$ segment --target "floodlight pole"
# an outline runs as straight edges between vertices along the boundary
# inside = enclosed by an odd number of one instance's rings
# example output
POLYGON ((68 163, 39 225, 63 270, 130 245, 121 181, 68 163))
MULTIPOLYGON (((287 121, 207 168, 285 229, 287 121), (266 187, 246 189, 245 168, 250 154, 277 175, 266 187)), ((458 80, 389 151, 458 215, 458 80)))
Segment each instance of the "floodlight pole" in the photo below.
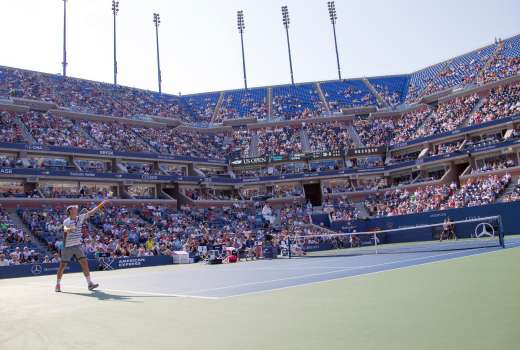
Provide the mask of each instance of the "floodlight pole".
POLYGON ((337 63, 338 77, 340 81, 342 79, 341 75, 341 71, 339 57, 337 41, 336 30, 335 24, 336 26, 337 16, 334 1, 329 1, 328 4, 329 15, 331 22, 333 30, 334 38, 335 50, 337 63))
POLYGON ((156 41, 157 59, 158 79, 158 83, 159 93, 162 93, 161 84, 162 82, 160 64, 159 45, 158 33, 158 29, 160 22, 160 16, 158 13, 154 13, 154 21, 156 32, 156 41))
POLYGON ((114 85, 117 85, 117 75, 118 71, 117 66, 117 61, 116 36, 116 17, 119 11, 119 1, 113 0, 112 1, 113 23, 113 57, 114 81, 114 85))
POLYGON ((62 63, 63 69, 63 74, 62 72, 63 77, 66 77, 67 60, 66 43, 66 6, 67 0, 63 0, 64 4, 63 23, 63 59, 62 63))
POLYGON ((243 33, 245 28, 245 24, 244 19, 243 12, 244 11, 241 10, 237 11, 237 22, 239 33, 240 33, 241 43, 242 56, 243 70, 244 85, 246 90, 247 90, 247 79, 246 70, 245 55, 244 48, 243 33))
POLYGON ((286 31, 286 36, 288 48, 289 61, 290 67, 291 83, 294 85, 293 69, 292 64, 292 59, 290 43, 289 34, 289 28, 290 20, 289 16, 288 7, 286 6, 282 6, 282 17, 283 21, 282 21, 286 31))

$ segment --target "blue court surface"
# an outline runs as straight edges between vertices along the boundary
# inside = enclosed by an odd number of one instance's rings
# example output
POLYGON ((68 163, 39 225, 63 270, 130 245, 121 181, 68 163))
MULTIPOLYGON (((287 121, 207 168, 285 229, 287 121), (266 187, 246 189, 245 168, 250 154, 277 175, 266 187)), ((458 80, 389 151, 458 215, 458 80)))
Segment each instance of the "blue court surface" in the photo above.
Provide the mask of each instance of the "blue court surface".
MULTIPOLYGON (((504 248, 498 247, 488 247, 462 250, 382 254, 285 259, 263 260, 223 265, 207 265, 201 264, 168 266, 112 271, 94 272, 94 278, 99 284, 102 291, 135 295, 166 296, 207 299, 220 299, 270 291, 326 281, 382 272, 452 259, 459 259, 467 256, 491 253, 504 248)), ((85 290, 82 274, 65 275, 62 285, 64 291, 85 290)), ((506 240, 506 249, 520 246, 520 238, 516 237, 506 240)), ((42 279, 35 283, 42 284, 42 279)))

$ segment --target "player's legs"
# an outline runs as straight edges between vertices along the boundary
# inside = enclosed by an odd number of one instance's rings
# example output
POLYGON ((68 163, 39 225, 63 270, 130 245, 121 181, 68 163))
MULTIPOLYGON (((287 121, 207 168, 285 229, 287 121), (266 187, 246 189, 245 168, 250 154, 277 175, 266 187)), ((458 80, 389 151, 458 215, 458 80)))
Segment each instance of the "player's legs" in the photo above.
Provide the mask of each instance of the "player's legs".
POLYGON ((88 279, 90 278, 90 272, 87 259, 84 257, 79 259, 79 262, 83 272, 84 276, 88 279))
POLYGON ((61 261, 60 262, 57 273, 57 281, 55 289, 56 292, 61 292, 61 280, 63 276, 65 269, 68 263, 69 262, 61 261))
POLYGON ((87 282, 89 290, 93 290, 99 286, 99 284, 93 283, 90 276, 90 270, 88 265, 88 261, 83 253, 82 254, 81 252, 82 256, 77 256, 82 270, 87 282))
POLYGON ((67 265, 71 260, 74 255, 79 262, 87 282, 89 291, 98 287, 99 285, 92 282, 90 278, 90 271, 88 266, 88 262, 84 253, 78 245, 74 247, 64 247, 61 252, 61 260, 60 265, 58 269, 56 291, 61 292, 61 278, 64 272, 67 265))
POLYGON ((57 275, 57 281, 55 289, 56 292, 61 292, 61 280, 68 263, 70 262, 73 253, 70 248, 67 247, 63 247, 60 252, 60 264, 58 268, 57 275))
POLYGON ((57 273, 57 280, 60 281, 61 281, 62 278, 66 267, 68 263, 68 262, 61 261, 59 265, 59 267, 57 273))
POLYGON ((452 228, 450 229, 450 233, 452 237, 452 239, 457 240, 458 237, 457 236, 455 232, 455 230, 456 229, 452 228))

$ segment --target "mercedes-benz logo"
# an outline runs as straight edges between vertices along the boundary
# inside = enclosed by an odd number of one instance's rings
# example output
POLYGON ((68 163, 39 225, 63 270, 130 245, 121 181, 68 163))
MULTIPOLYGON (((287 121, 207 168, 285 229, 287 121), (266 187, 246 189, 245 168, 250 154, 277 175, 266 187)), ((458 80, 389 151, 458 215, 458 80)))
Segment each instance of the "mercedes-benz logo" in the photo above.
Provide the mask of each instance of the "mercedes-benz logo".
POLYGON ((495 233, 495 231, 492 225, 488 223, 484 222, 479 224, 478 224, 475 229, 475 236, 476 238, 489 237, 494 237, 495 233))
POLYGON ((40 275, 42 273, 43 269, 41 265, 37 264, 31 267, 31 271, 33 275, 40 275))

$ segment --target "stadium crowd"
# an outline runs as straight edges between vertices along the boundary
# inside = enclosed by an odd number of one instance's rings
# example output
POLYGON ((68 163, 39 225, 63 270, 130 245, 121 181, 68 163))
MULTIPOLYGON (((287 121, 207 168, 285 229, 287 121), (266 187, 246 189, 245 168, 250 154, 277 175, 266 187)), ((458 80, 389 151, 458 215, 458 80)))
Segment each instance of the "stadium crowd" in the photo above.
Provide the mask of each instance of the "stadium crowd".
POLYGON ((372 195, 365 201, 365 205, 370 215, 375 216, 391 216, 418 213, 434 210, 444 209, 443 205, 446 201, 456 190, 456 184, 450 186, 444 185, 435 185, 419 187, 414 190, 401 189, 399 188, 385 191, 385 192, 372 195))
POLYGON ((485 101, 479 109, 470 115, 469 123, 470 125, 479 124, 506 117, 515 115, 520 113, 520 82, 518 82, 513 84, 504 86, 500 86, 491 90, 485 101))
POLYGON ((452 208, 470 207, 494 203, 507 186, 511 180, 511 174, 506 174, 501 176, 495 175, 483 178, 470 179, 449 199, 448 206, 452 208))
POLYGON ((43 100, 74 111, 110 116, 123 117, 129 117, 137 115, 152 115, 189 121, 193 119, 186 110, 186 104, 179 97, 142 90, 73 78, 64 78, 60 76, 12 68, 0 67, 0 73, 3 77, 0 81, 0 96, 43 100))
POLYGON ((16 116, 15 114, 3 111, 0 111, 0 142, 13 143, 23 142, 22 131, 20 127, 16 122, 16 116))
POLYGON ((262 156, 265 155, 289 155, 295 153, 301 153, 303 150, 301 139, 301 130, 299 126, 293 127, 285 126, 283 127, 278 127, 258 129, 255 130, 258 140, 257 145, 258 155, 262 156))
MULTIPOLYGON (((82 247, 89 257, 109 257, 170 255, 175 251, 184 251, 189 253, 191 257, 198 259, 203 257, 207 250, 199 248, 216 245, 244 249, 247 240, 254 240, 255 244, 262 241, 267 233, 277 236, 307 232, 313 232, 297 226, 309 224, 309 208, 296 204, 288 204, 274 210, 267 205, 256 204, 252 206, 235 203, 228 207, 218 208, 195 208, 183 205, 178 211, 163 206, 143 205, 133 209, 118 205, 111 205, 93 216, 83 227, 82 247)), ((61 223, 65 217, 64 207, 56 206, 37 209, 18 209, 18 212, 34 234, 46 244, 51 252, 57 252, 63 247, 61 223)), ((52 262, 49 254, 42 262, 52 262)))
POLYGON ((39 250, 35 248, 29 235, 28 235, 21 229, 16 226, 5 209, 0 207, 0 266, 18 265, 20 264, 36 262, 39 258, 39 250))
MULTIPOLYGON (((151 127, 121 122, 61 117, 58 111, 0 112, 0 142, 110 150, 126 152, 150 152, 215 159, 277 155, 285 156, 330 150, 344 150, 357 146, 356 131, 362 145, 372 147, 396 144, 520 114, 520 82, 513 82, 490 89, 442 100, 436 104, 416 106, 401 114, 396 107, 388 117, 355 116, 352 121, 308 122, 304 119, 326 115, 327 108, 313 84, 272 88, 272 116, 280 121, 303 119, 289 125, 222 128, 202 131, 187 125, 151 127)), ((130 207, 114 204, 94 216, 83 228, 83 247, 90 256, 134 256, 169 255, 178 250, 187 251, 191 257, 203 258, 207 247, 218 245, 240 249, 252 248, 271 233, 279 242, 291 235, 303 235, 322 231, 309 225, 312 205, 290 204, 277 208, 256 201, 262 196, 291 201, 302 201, 305 193, 299 182, 262 187, 253 185, 239 191, 191 188, 183 193, 193 200, 225 200, 234 202, 225 207, 198 208, 185 205, 176 210, 155 204, 130 207), (252 200, 247 203, 236 202, 240 199, 252 200)), ((248 117, 266 119, 270 110, 264 93, 212 93, 202 96, 176 96, 29 71, 0 67, 0 96, 10 103, 18 97, 49 102, 59 108, 107 116, 133 118, 159 117, 179 119, 187 123, 218 121, 248 117), (214 112, 222 95, 220 111, 214 112)), ((386 216, 410 214, 442 209, 468 207, 493 203, 499 199, 512 180, 511 174, 489 176, 488 172, 515 167, 515 159, 500 157, 479 162, 467 178, 458 189, 456 184, 419 185, 421 181, 438 180, 439 176, 408 174, 393 179, 392 187, 382 178, 324 183, 323 211, 334 221, 352 221, 360 216, 359 206, 349 199, 350 192, 368 190, 373 192, 363 202, 370 216, 386 216), (415 187, 397 186, 414 183, 415 187)), ((475 86, 519 74, 520 66, 515 37, 412 74, 406 102, 415 102, 422 97, 450 88, 475 86)), ((17 213, 37 238, 46 245, 51 253, 43 256, 24 232, 15 225, 6 209, 0 208, 0 266, 36 262, 56 262, 62 245, 62 223, 65 216, 63 205, 54 205, 36 209, 19 207, 17 213)), ((3 168, 50 169, 55 170, 78 169, 95 172, 113 171, 113 165, 102 161, 62 158, 55 156, 30 156, 6 152, 0 159, 3 168)), ((93 199, 108 197, 109 188, 43 185, 33 188, 20 182, 2 187, 2 197, 86 198, 93 199)), ((331 110, 336 111, 348 103, 350 107, 375 105, 374 96, 363 89, 334 82, 338 91, 323 93, 331 110)), ((248 177, 317 171, 342 167, 342 161, 278 164, 240 172, 240 176, 248 177)), ((447 142, 436 146, 431 154, 443 154, 504 141, 507 137, 503 133, 447 142)), ((166 169, 151 163, 120 161, 119 171, 135 174, 157 175, 162 172, 186 174, 186 169, 166 169)), ((381 155, 344 160, 347 167, 370 168, 382 166, 385 160, 381 155)), ((405 96, 380 84, 373 84, 385 104, 395 108, 405 96)), ((134 184, 127 190, 133 198, 154 198, 153 186, 134 184)), ((408 154, 392 155, 385 164, 417 160, 419 152, 412 151, 408 154)), ((520 182, 503 197, 504 201, 520 200, 520 182)), ((225 171, 208 169, 201 172, 207 176, 226 176, 225 171)), ((508 138, 520 138, 518 127, 508 138)))
POLYGON ((321 123, 303 124, 304 132, 308 135, 308 139, 311 152, 327 151, 334 150, 344 150, 353 147, 354 143, 349 133, 347 123, 338 121, 328 123, 321 123))

